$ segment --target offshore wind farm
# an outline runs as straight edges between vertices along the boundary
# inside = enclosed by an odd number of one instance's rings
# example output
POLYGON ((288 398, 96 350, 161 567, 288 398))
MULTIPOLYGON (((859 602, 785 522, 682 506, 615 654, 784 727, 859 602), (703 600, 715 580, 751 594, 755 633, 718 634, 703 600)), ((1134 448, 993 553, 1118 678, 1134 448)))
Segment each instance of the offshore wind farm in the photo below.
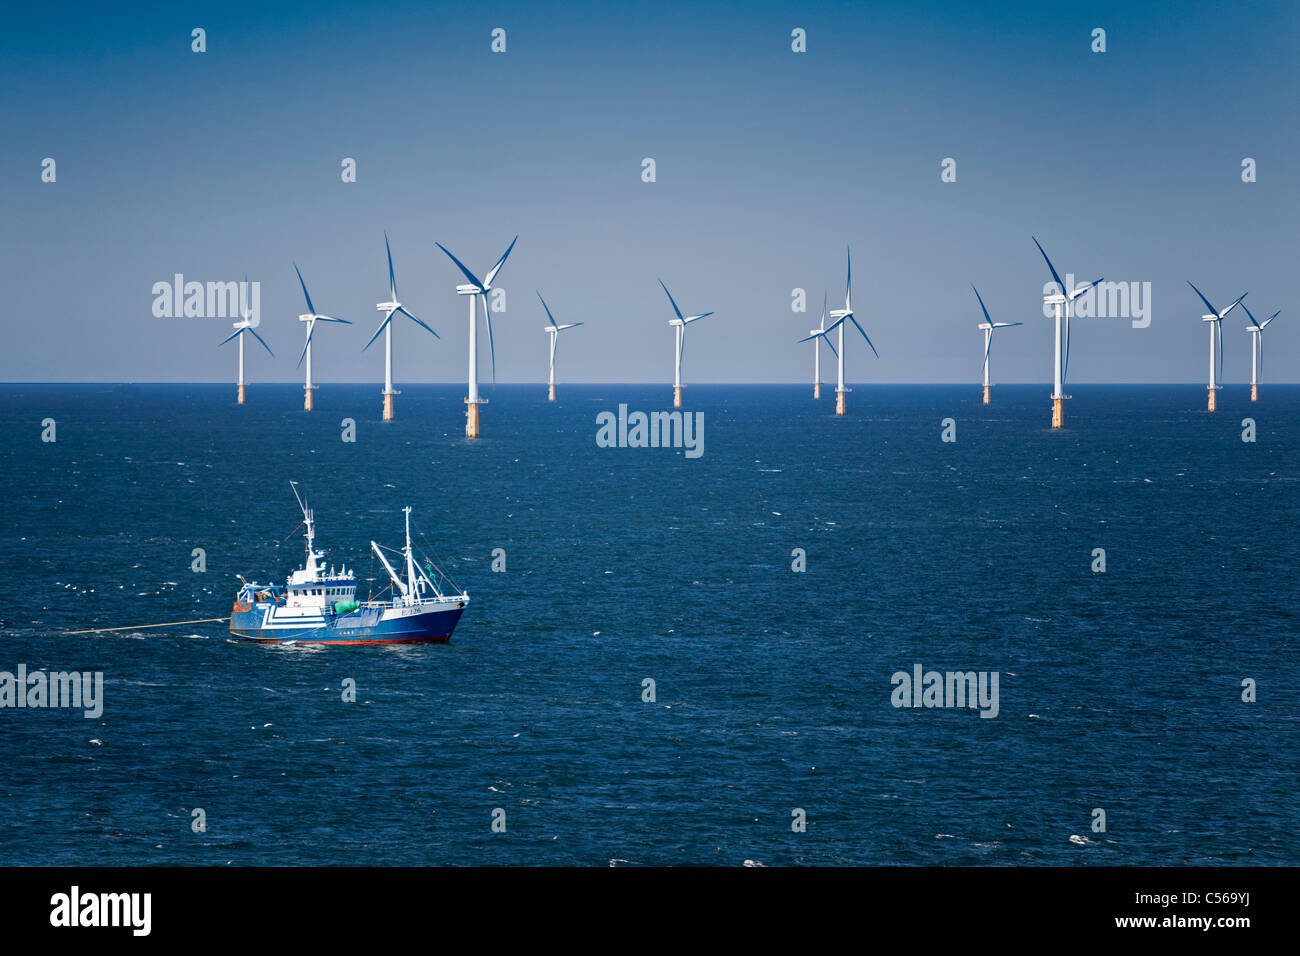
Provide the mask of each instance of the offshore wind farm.
POLYGON ((1209 8, 1106 14, 1074 5, 1069 16, 1009 10, 751 6, 743 14, 706 4, 677 20, 608 9, 512 10, 502 26, 475 5, 360 12, 325 7, 212 14, 203 51, 174 24, 88 13, 97 41, 62 35, 23 10, 24 44, 0 37, 15 68, 50 78, 16 98, 4 155, 31 182, 14 186, 0 392, 0 572, 24 584, 0 613, 10 666, 103 673, 103 714, 25 705, 0 672, 0 722, 25 763, 6 793, 7 865, 1277 866, 1298 864, 1292 742, 1300 668, 1290 581, 1300 560, 1300 328, 1287 320, 1300 181, 1286 91, 1293 17, 1264 4, 1254 22, 1209 8), (234 115, 254 150, 214 150, 211 131, 234 115), (132 136, 162 115, 186 120, 146 143, 132 136), (1224 131, 1207 152, 1206 116, 1224 131))

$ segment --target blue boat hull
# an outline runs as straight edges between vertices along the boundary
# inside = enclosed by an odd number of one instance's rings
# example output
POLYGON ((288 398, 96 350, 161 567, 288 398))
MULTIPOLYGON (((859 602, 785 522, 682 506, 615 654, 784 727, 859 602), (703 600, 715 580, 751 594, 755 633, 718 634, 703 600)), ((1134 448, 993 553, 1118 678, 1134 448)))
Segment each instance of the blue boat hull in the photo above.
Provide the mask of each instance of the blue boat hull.
POLYGON ((363 608, 350 614, 336 616, 331 614, 303 622, 301 626, 263 626, 267 618, 263 605, 256 604, 251 606, 236 605, 232 610, 230 633, 236 637, 253 642, 271 644, 295 643, 301 644, 344 645, 428 643, 448 641, 464 610, 463 606, 451 606, 384 620, 382 608, 363 608))

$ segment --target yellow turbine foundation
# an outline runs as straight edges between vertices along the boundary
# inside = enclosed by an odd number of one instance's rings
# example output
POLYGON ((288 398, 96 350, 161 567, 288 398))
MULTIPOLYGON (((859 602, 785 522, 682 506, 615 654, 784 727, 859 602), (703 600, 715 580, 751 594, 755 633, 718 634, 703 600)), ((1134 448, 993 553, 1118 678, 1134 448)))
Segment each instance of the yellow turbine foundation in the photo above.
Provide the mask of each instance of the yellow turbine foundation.
POLYGON ((674 408, 682 408, 682 386, 674 386, 674 402, 673 404, 674 408))
POLYGON ((1213 412, 1217 411, 1217 389, 1213 388, 1208 388, 1208 411, 1213 412))
POLYGON ((1059 429, 1063 428, 1063 400, 1059 398, 1053 398, 1052 429, 1059 429))
POLYGON ((1254 402, 1258 400, 1258 386, 1256 383, 1252 383, 1251 388, 1251 401, 1254 402))
POLYGON ((848 389, 836 388, 836 407, 835 414, 838 416, 844 416, 846 413, 845 405, 846 401, 845 396, 848 389))
POLYGON ((385 391, 384 393, 382 421, 394 421, 394 401, 395 391, 385 391))
POLYGON ((983 388, 983 404, 987 405, 990 404, 990 386, 986 385, 983 388))
POLYGON ((814 399, 818 401, 821 397, 821 383, 815 383, 814 390, 814 399))
POLYGON ((554 384, 549 384, 548 389, 548 400, 552 402, 556 400, 556 392, 554 384))
POLYGON ((479 406, 480 403, 472 403, 466 398, 467 408, 466 438, 471 439, 476 439, 480 437, 479 406))
POLYGON ((314 387, 304 387, 304 411, 313 411, 313 397, 314 387))
POLYGON ((238 385, 237 400, 237 404, 245 404, 245 387, 242 383, 238 385))

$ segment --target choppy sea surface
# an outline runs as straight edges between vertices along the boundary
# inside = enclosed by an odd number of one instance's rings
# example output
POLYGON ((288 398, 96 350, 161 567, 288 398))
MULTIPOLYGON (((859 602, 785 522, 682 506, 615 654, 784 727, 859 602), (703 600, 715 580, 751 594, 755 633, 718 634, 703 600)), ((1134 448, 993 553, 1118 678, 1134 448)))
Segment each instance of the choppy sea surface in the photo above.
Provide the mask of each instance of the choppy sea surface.
POLYGON ((463 386, 405 386, 394 423, 381 424, 378 386, 322 386, 308 415, 296 385, 251 385, 243 408, 229 386, 1 386, 0 669, 103 671, 104 712, 0 708, 0 864, 980 864, 1299 864, 1300 682, 1296 573, 1300 563, 1300 387, 1225 388, 1217 414, 1206 413, 1204 387, 1074 386, 1064 431, 1051 432, 1045 386, 999 386, 985 408, 977 386, 857 387, 842 420, 806 386, 691 386, 687 410, 704 412, 704 453, 596 446, 597 412, 666 409, 672 392, 663 386, 564 386, 552 406, 539 386, 503 386, 487 393, 481 441, 463 439, 463 386), (368 543, 402 544, 402 505, 413 506, 417 540, 472 597, 449 645, 346 648, 266 647, 233 641, 220 622, 69 636, 64 631, 227 616, 240 575, 280 582, 303 558, 291 478, 309 495, 329 558, 377 578, 368 543), (998 672, 999 710, 893 707, 891 674, 927 670, 998 672), (341 441, 343 418, 356 420, 356 442, 341 441), (941 441, 944 418, 954 419, 956 442, 941 441), (54 419, 57 441, 42 442, 43 420, 54 419), (192 571, 194 548, 205 550, 206 572, 192 571), (1255 420, 1256 442, 1241 440, 1246 417, 1255 420), (504 549, 505 572, 492 571, 493 549, 504 549))

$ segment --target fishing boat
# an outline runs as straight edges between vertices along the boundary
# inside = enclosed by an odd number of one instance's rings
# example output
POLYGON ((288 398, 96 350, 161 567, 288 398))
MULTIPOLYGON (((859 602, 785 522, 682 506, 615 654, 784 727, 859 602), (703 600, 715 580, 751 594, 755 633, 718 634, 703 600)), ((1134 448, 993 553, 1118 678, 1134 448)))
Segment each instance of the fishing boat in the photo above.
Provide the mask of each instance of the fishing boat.
POLYGON ((423 567, 416 561, 411 539, 411 507, 405 507, 406 543, 401 551, 384 548, 372 540, 370 546, 392 582, 378 597, 358 601, 355 569, 324 567, 325 552, 315 549, 314 514, 290 482, 304 518, 300 527, 305 527, 306 559, 304 566, 290 574, 284 586, 252 583, 239 576, 242 584, 231 611, 230 631, 233 636, 259 643, 349 645, 447 642, 470 599, 425 556, 423 567), (385 551, 401 561, 403 574, 398 574, 385 551))

